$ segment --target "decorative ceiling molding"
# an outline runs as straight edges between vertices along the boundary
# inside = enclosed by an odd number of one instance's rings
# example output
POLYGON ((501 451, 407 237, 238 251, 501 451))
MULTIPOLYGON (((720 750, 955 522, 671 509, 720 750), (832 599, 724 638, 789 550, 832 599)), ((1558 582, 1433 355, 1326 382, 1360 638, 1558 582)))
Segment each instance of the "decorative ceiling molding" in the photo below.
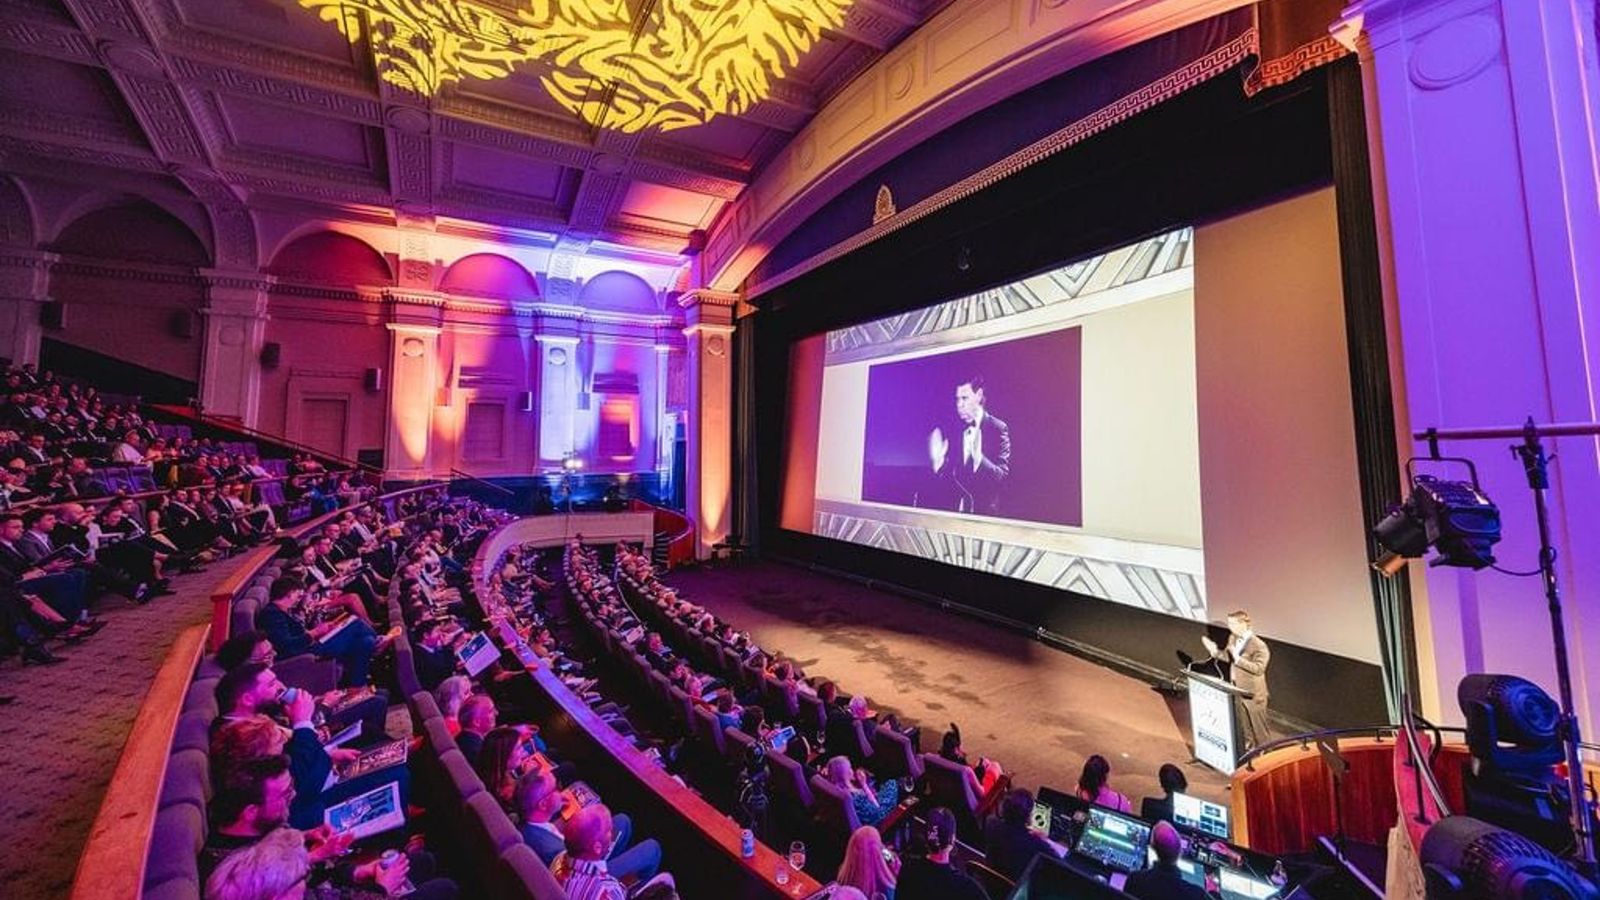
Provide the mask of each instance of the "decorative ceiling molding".
POLYGON ((1092 59, 1249 4, 1253 0, 1087 0, 1053 5, 1022 0, 954 0, 889 52, 878 57, 823 108, 718 218, 701 259, 708 284, 724 290, 740 285, 767 252, 838 193, 901 152, 976 111, 1092 59))
POLYGON ((60 24, 8 19, 0 22, 0 48, 79 64, 98 65, 100 59, 90 38, 79 30, 60 24))

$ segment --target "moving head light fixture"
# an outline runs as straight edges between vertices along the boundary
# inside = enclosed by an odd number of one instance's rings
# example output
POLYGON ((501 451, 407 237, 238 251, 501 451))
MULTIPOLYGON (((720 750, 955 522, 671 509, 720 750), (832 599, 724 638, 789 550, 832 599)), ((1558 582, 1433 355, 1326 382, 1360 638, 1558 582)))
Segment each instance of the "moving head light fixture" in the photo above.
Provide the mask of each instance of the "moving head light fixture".
POLYGON ((1391 577, 1399 573, 1409 559, 1422 557, 1430 546, 1438 553, 1429 565, 1482 569, 1495 563, 1490 548, 1500 540, 1500 512, 1479 487, 1475 466, 1468 459, 1433 457, 1429 461, 1462 463, 1469 469, 1470 481, 1455 481, 1414 472, 1416 459, 1407 461, 1407 472, 1412 494, 1375 526, 1371 533, 1384 551, 1372 564, 1376 570, 1391 577))

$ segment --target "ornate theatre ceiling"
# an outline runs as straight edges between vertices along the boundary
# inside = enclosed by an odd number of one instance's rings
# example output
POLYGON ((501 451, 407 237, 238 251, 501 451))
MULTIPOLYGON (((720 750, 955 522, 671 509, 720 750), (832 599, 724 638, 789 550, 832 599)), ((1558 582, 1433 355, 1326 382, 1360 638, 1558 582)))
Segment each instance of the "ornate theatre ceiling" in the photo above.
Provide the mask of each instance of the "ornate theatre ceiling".
POLYGON ((131 186, 156 181, 227 208, 392 209, 678 252, 716 217, 830 97, 943 5, 943 0, 0 0, 0 171, 131 186))

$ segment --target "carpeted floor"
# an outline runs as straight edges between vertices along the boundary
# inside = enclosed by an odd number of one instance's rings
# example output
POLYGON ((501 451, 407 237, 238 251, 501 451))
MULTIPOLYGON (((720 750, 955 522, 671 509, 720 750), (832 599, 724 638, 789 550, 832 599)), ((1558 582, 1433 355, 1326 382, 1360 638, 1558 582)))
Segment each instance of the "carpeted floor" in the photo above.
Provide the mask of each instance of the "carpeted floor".
POLYGON ((0 694, 16 696, 14 703, 0 707, 0 762, 0 896, 17 900, 42 900, 67 896, 81 851, 136 714, 153 677, 180 630, 209 618, 209 591, 240 563, 236 558, 211 565, 203 572, 174 578, 175 593, 140 607, 112 595, 99 600, 94 610, 109 623, 97 636, 78 646, 50 645, 69 662, 52 666, 23 668, 15 658, 0 665, 0 694))
POLYGON ((1193 794, 1226 802, 1226 777, 1189 760, 1186 707, 1173 705, 1145 683, 991 625, 940 612, 925 605, 841 579, 775 563, 750 563, 734 568, 699 568, 670 573, 666 579, 684 598, 703 605, 739 629, 748 631, 760 646, 797 660, 808 674, 833 678, 849 693, 865 693, 880 712, 893 711, 906 723, 924 727, 923 750, 936 752, 941 734, 952 720, 960 725, 966 752, 995 758, 1024 787, 1050 786, 1070 792, 1089 753, 1101 753, 1112 763, 1112 786, 1131 797, 1136 810, 1141 796, 1159 795, 1155 773, 1163 762, 1175 762, 1184 768, 1193 794))

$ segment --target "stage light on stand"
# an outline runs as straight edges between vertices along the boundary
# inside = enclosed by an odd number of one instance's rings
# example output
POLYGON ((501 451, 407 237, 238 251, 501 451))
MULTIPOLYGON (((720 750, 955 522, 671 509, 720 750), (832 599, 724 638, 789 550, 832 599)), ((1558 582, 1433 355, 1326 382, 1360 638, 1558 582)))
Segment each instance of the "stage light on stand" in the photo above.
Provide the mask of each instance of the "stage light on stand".
POLYGON ((1384 551, 1371 565, 1385 576, 1393 577, 1403 569, 1407 560, 1422 557, 1430 546, 1438 553, 1429 565, 1481 569, 1494 564, 1491 547, 1500 540, 1500 516, 1498 508, 1479 488, 1474 466, 1468 460, 1455 460, 1466 464, 1472 471, 1471 481, 1455 481, 1410 472, 1414 460, 1407 464, 1412 486, 1411 495, 1375 526, 1371 533, 1384 551))

